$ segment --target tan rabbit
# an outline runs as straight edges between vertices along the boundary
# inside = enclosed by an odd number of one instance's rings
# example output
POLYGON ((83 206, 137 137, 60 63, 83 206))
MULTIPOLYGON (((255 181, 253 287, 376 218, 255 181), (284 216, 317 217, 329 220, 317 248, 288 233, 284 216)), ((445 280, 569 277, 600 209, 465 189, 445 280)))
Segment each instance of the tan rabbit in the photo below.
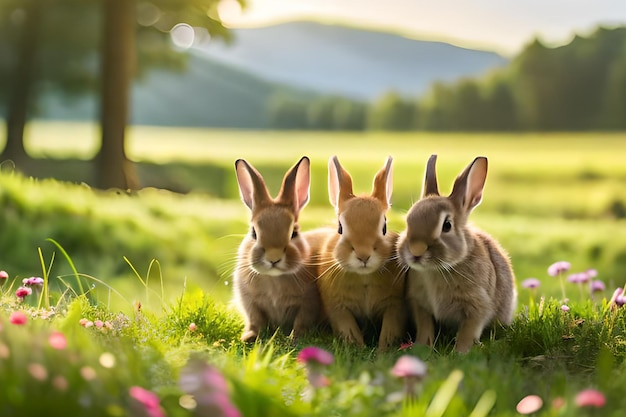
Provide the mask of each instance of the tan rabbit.
POLYGON ((240 340, 247 342, 253 341, 258 338, 260 331, 268 327, 272 330, 279 328, 297 337, 317 324, 321 314, 321 303, 315 280, 315 267, 309 264, 310 247, 305 236, 299 230, 298 215, 309 199, 310 177, 310 160, 304 157, 287 172, 283 180, 281 190, 275 199, 271 198, 263 178, 257 170, 241 158, 235 162, 236 175, 242 200, 251 211, 250 231, 239 246, 238 259, 233 281, 235 299, 244 317, 245 327, 240 340))
POLYGON ((435 169, 436 155, 431 155, 427 165, 421 199, 412 206, 406 217, 407 227, 398 240, 398 253, 400 260, 410 268, 407 279, 407 296, 412 316, 417 327, 416 342, 432 346, 435 337, 433 320, 458 327, 455 349, 459 352, 467 352, 480 337, 485 326, 496 320, 506 325, 511 323, 517 302, 515 278, 508 256, 497 242, 486 233, 467 224, 468 215, 481 201, 487 173, 487 157, 478 157, 456 178, 451 195, 444 197, 439 195, 435 169))
POLYGON ((322 244, 318 284, 325 313, 335 334, 349 342, 364 346, 363 325, 369 321, 377 326, 379 350, 384 350, 400 340, 404 336, 406 317, 404 302, 404 278, 401 267, 393 256, 397 234, 387 230, 385 214, 389 208, 392 189, 392 157, 388 158, 386 164, 376 175, 371 196, 354 196, 352 188, 352 180, 348 172, 342 168, 336 156, 329 159, 329 196, 338 216, 338 228, 327 231, 326 241, 322 244))

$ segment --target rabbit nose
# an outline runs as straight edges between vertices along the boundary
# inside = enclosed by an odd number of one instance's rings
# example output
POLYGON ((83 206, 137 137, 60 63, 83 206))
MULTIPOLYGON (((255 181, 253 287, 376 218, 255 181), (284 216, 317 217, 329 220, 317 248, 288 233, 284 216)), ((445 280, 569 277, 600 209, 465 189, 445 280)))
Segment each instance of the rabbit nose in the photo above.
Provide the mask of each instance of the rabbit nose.
POLYGON ((281 250, 268 250, 265 257, 266 261, 270 263, 272 266, 276 266, 283 258, 283 251, 281 250))
POLYGON ((424 242, 413 242, 409 244, 409 251, 416 261, 423 256, 426 251, 427 251, 428 247, 424 242))
POLYGON ((357 259, 362 262, 365 267, 371 256, 367 255, 369 256, 357 256, 357 259))

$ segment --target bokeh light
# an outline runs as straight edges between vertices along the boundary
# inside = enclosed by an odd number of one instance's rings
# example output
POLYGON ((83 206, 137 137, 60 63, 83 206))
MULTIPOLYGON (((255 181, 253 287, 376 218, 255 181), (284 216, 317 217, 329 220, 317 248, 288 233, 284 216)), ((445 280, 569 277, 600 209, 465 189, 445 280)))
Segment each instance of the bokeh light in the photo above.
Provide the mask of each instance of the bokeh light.
POLYGON ((174 45, 180 48, 187 49, 194 45, 195 37, 195 32, 193 27, 188 24, 184 23, 179 23, 174 26, 170 31, 171 39, 174 45))

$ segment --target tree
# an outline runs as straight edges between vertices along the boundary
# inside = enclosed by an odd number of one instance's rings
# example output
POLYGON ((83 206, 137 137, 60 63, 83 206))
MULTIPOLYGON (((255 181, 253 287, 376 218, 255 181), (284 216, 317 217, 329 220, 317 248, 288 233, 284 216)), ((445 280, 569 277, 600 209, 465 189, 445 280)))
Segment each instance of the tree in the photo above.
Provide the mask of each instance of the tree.
POLYGON ((29 101, 33 93, 33 80, 37 68, 36 61, 42 14, 46 3, 35 0, 26 0, 20 15, 13 15, 13 23, 15 27, 15 39, 17 46, 17 53, 12 67, 9 71, 13 74, 11 85, 7 86, 9 92, 7 97, 6 114, 6 145, 0 158, 13 160, 17 165, 27 158, 23 142, 23 132, 26 125, 29 101))
POLYGON ((463 79, 454 86, 454 92, 451 104, 450 116, 447 122, 447 128, 450 130, 467 130, 474 131, 484 129, 485 124, 484 103, 479 87, 476 81, 467 79, 463 79))
POLYGON ((518 129, 517 114, 517 108, 514 97, 509 84, 506 80, 498 77, 488 85, 485 100, 485 124, 484 128, 487 130, 506 131, 514 130, 518 129))
POLYGON ((270 127, 277 129, 287 129, 298 130, 307 128, 307 104, 303 101, 294 99, 284 94, 280 93, 271 97, 267 106, 269 122, 270 127))
POLYGON ((454 98, 454 92, 452 87, 441 82, 435 82, 426 95, 419 103, 420 115, 418 127, 422 129, 439 131, 451 129, 449 123, 452 103, 454 98))
POLYGON ((73 97, 93 91, 97 85, 100 72, 102 143, 102 149, 95 159, 96 185, 103 187, 133 188, 138 185, 132 167, 125 155, 125 129, 129 119, 128 105, 131 81, 155 67, 182 69, 187 56, 171 48, 169 31, 177 23, 186 22, 194 26, 200 26, 215 36, 227 37, 228 32, 220 22, 216 9, 218 0, 156 0, 152 2, 133 0, 3 0, 0 4, 0 105, 7 115, 7 145, 2 157, 20 160, 27 157, 23 143, 24 126, 35 111, 39 93, 45 89, 53 90, 65 97, 73 97), (101 72, 94 69, 99 56, 101 72))
MULTIPOLYGON (((96 175, 96 184, 101 188, 117 188, 126 189, 138 187, 139 183, 132 164, 127 158, 125 150, 126 127, 129 119, 130 83, 134 73, 137 54, 136 41, 138 0, 101 0, 104 13, 103 29, 101 126, 102 130, 101 148, 95 159, 96 175)), ((217 6, 218 0, 154 0, 152 7, 156 17, 149 27, 154 30, 155 35, 164 36, 178 23, 185 23, 191 26, 204 28, 213 36, 221 36, 226 37, 228 33, 214 10, 217 6)))
POLYGON ((415 129, 416 125, 416 104, 412 101, 401 96, 397 93, 392 91, 385 94, 373 103, 370 109, 367 121, 368 128, 376 130, 382 130, 405 131, 415 129))
POLYGON ((68 97, 92 90, 95 84, 92 62, 94 57, 95 25, 96 17, 94 3, 81 0, 49 0, 45 1, 29 0, 7 0, 0 7, 0 86, 5 95, 0 95, 5 113, 7 142, 2 154, 1 159, 11 159, 19 165, 28 158, 24 145, 24 129, 29 119, 36 111, 37 96, 45 88, 56 88, 68 97))
POLYGON ((361 102, 346 98, 337 98, 334 105, 333 112, 333 124, 335 130, 365 130, 367 108, 366 104, 361 102))
POLYGON ((95 160, 96 170, 96 185, 101 188, 108 188, 135 189, 139 187, 139 182, 133 164, 128 160, 125 150, 125 135, 128 122, 131 84, 136 63, 135 46, 136 3, 128 0, 105 0, 103 4, 104 10, 104 31, 101 63, 102 67, 101 104, 101 118, 102 140, 101 146, 95 160))

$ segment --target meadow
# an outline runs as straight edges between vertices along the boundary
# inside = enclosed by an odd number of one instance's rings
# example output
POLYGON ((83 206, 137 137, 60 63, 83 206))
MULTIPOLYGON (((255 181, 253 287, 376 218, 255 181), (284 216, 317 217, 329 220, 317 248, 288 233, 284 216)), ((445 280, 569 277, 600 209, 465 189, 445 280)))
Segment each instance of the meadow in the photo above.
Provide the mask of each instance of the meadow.
MULTIPOLYGON (((215 404, 213 395, 207 404, 182 381, 220 373, 227 388, 205 387, 207 392, 229 391, 228 399, 245 415, 516 415, 515 406, 525 395, 538 394, 546 401, 538 415, 593 415, 594 410, 575 406, 576 393, 589 387, 603 391, 607 402, 600 415, 620 415, 624 406, 625 311, 609 304, 613 290, 626 282, 626 232, 624 216, 626 175, 626 134, 430 134, 267 132, 136 127, 130 131, 129 156, 137 162, 142 181, 153 186, 132 194, 96 191, 79 182, 89 180, 84 167, 95 152, 97 131, 89 124, 34 123, 29 129, 26 146, 32 156, 66 161, 57 168, 69 182, 25 177, 3 162, 0 178, 0 269, 9 273, 2 287, 0 357, 3 384, 10 384, 0 401, 6 416, 56 406, 59 411, 98 415, 152 415, 141 400, 137 386, 150 391, 166 415, 200 415, 215 404), (490 165, 483 203, 472 214, 473 222, 497 237, 510 254, 518 281, 520 304, 513 326, 484 333, 483 345, 466 355, 453 354, 449 337, 442 335, 434 351, 417 345, 384 354, 346 346, 324 334, 313 334, 294 343, 280 334, 250 348, 237 341, 242 322, 229 303, 231 276, 236 248, 247 229, 248 211, 238 198, 233 162, 243 157, 259 169, 275 193, 285 170, 305 154, 312 160, 311 203, 302 211, 301 225, 305 229, 336 222, 326 194, 327 159, 335 153, 354 177, 355 189, 369 193, 373 176, 389 154, 395 156, 393 207, 389 216, 391 229, 402 230, 404 212, 419 198, 424 165, 431 153, 437 153, 441 191, 449 191, 453 179, 476 155, 488 156, 490 165), (594 268, 607 288, 591 296, 588 287, 566 282, 569 311, 563 312, 560 280, 547 274, 548 265, 563 260, 571 262, 571 273, 594 268), (400 394, 404 383, 388 373, 397 358, 406 353, 425 360, 429 370, 416 399, 408 400, 400 394), (299 350, 313 344, 334 353, 335 362, 323 371, 331 384, 314 390, 307 383, 307 367, 295 359, 299 350), (44 277, 45 284, 21 302, 14 296, 24 277, 44 277), (28 401, 26 392, 45 387, 51 392, 38 405, 28 401), (56 350, 47 340, 58 332, 65 336, 68 345, 56 350), (7 320, 14 311, 25 312, 29 320, 21 327, 7 320), (531 276, 540 279, 540 288, 526 290, 520 283, 531 276), (165 183, 185 194, 153 188, 165 183)), ((36 173, 40 177, 52 176, 50 171, 36 173)))

